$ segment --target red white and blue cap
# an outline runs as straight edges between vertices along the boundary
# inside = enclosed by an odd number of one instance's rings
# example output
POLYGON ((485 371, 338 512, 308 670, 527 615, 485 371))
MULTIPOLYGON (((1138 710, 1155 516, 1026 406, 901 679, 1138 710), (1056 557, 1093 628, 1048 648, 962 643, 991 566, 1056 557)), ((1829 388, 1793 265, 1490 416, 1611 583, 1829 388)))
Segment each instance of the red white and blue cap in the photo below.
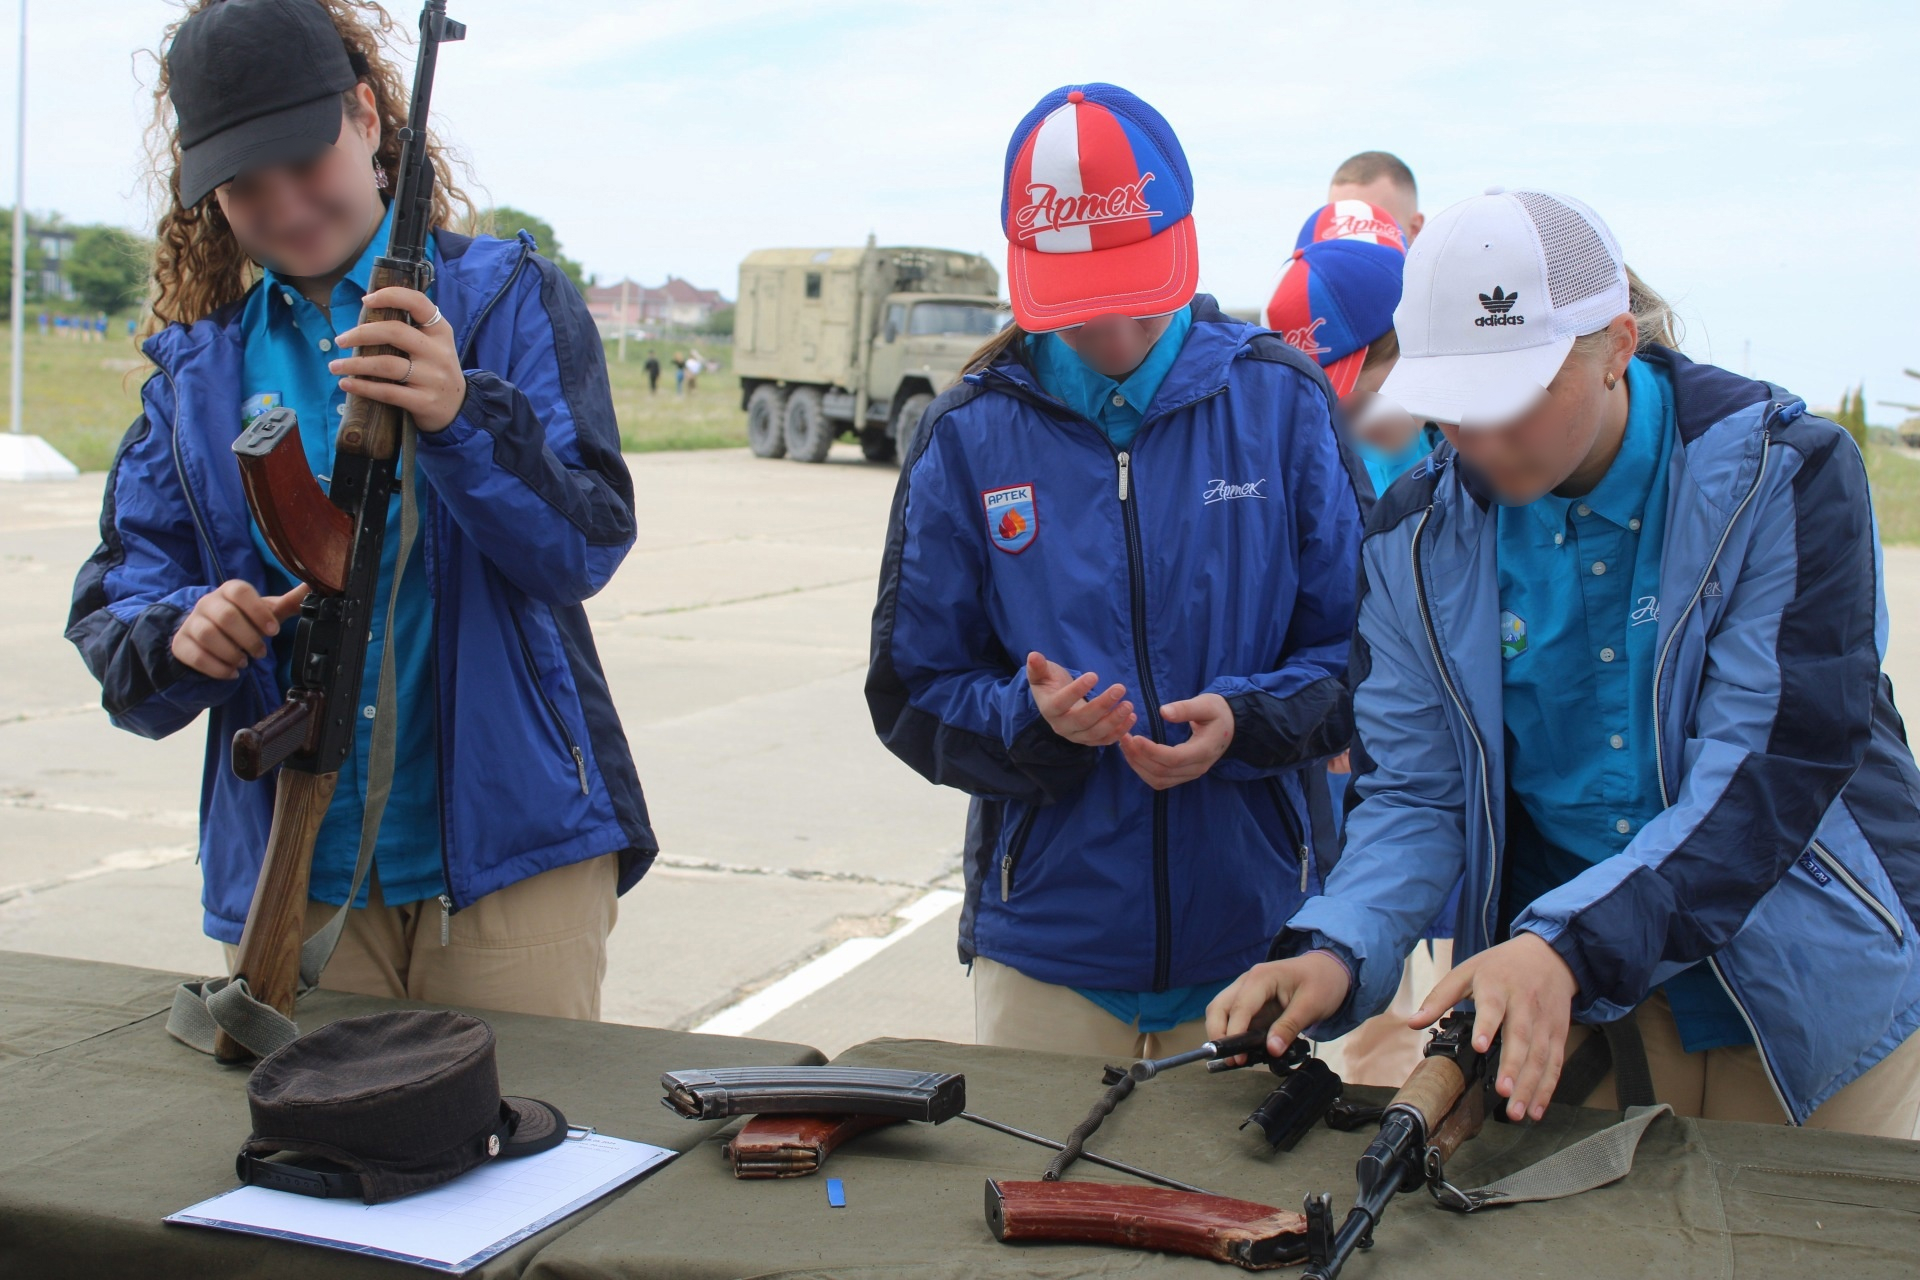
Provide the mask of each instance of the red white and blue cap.
MULTIPOLYGON (((1352 236, 1311 240, 1295 249, 1263 314, 1261 322, 1320 363, 1338 397, 1352 393, 1370 345, 1394 328, 1394 311, 1401 298, 1405 255, 1394 241, 1373 238, 1381 234, 1377 227, 1352 236)), ((1388 229, 1396 227, 1390 216, 1363 201, 1342 201, 1323 207, 1307 224, 1302 236, 1317 226, 1338 225, 1329 212, 1343 205, 1358 205, 1362 215, 1349 215, 1349 226, 1362 225, 1372 217, 1363 211, 1372 210, 1388 229)))
POLYGON ((1391 245, 1405 253, 1406 239, 1403 230, 1391 214, 1367 201, 1356 199, 1332 201, 1323 206, 1308 218, 1296 238, 1296 249, 1324 240, 1348 239, 1391 245))
POLYGON ((1106 314, 1143 318, 1171 313, 1190 303, 1198 284, 1197 246, 1192 218, 1192 179, 1183 150, 1163 116, 1136 96, 1112 84, 1095 83, 1059 88, 1040 100, 1015 129, 1006 156, 1002 222, 1008 241, 1008 284, 1015 320, 1030 333, 1073 327, 1106 314))

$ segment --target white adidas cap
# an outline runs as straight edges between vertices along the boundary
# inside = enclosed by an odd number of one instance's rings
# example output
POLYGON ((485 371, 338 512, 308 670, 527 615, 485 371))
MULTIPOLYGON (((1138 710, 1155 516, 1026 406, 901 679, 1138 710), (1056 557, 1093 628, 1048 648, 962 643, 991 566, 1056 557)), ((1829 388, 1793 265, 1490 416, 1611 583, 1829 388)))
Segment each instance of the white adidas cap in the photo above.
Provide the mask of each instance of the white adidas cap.
POLYGON ((1553 193, 1494 189, 1445 209, 1431 219, 1407 252, 1402 298, 1393 314, 1401 355, 1380 391, 1417 418, 1472 427, 1502 426, 1531 408, 1555 377, 1577 337, 1603 329, 1615 317, 1629 310, 1628 274, 1618 246, 1606 224, 1583 203, 1553 193))

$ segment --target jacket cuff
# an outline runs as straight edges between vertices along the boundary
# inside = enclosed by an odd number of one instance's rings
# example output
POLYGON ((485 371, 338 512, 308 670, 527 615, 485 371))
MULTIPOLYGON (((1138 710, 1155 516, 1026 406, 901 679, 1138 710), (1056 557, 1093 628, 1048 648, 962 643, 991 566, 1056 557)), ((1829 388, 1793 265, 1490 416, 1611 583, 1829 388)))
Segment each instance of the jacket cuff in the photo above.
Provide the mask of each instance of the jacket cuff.
POLYGON ((417 438, 421 446, 427 448, 447 447, 463 443, 481 429, 468 418, 469 409, 473 407, 471 372, 466 373, 465 390, 460 408, 448 426, 437 432, 418 431, 417 438))
POLYGON ((1069 741, 1056 733, 1043 717, 1036 714, 1032 722, 1014 738, 1008 747, 1009 760, 1044 790, 1047 804, 1057 802, 1068 790, 1083 781, 1097 764, 1097 749, 1069 741))
POLYGON ((1323 676, 1285 699, 1257 690, 1246 690, 1225 696, 1234 716, 1234 735, 1224 757, 1260 769, 1284 768, 1335 755, 1346 748, 1354 735, 1351 696, 1342 679, 1323 676))

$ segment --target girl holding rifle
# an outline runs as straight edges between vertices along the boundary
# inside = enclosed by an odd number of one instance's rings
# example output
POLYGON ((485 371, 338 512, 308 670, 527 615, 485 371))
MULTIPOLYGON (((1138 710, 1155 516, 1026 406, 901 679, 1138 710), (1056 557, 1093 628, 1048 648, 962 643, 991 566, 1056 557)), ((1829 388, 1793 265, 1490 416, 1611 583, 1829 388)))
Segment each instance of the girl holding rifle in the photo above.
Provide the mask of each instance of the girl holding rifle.
POLYGON ((230 945, 239 939, 267 839, 275 786, 241 781, 227 764, 231 737, 282 702, 292 626, 304 589, 275 561, 251 519, 230 445, 252 418, 280 404, 295 409, 312 471, 325 482, 347 393, 403 407, 415 421, 421 535, 404 566, 387 538, 355 740, 314 847, 309 932, 345 901, 358 851, 381 650, 394 645, 398 752, 371 870, 323 983, 338 990, 594 1019, 617 895, 637 882, 657 852, 639 782, 595 652, 582 603, 608 581, 634 539, 634 512, 598 336, 578 293, 529 240, 455 234, 456 211, 473 213, 438 143, 427 143, 435 176, 432 290, 365 290, 387 237, 407 95, 384 43, 393 23, 378 5, 347 0, 209 0, 167 29, 151 142, 162 205, 153 264, 153 333, 143 348, 157 368, 106 481, 99 546, 77 578, 68 634, 99 681, 113 723, 146 737, 164 737, 209 714, 199 837, 206 933, 230 945), (363 307, 403 309, 413 321, 358 322, 363 307), (352 349, 382 343, 402 354, 357 356, 352 349))

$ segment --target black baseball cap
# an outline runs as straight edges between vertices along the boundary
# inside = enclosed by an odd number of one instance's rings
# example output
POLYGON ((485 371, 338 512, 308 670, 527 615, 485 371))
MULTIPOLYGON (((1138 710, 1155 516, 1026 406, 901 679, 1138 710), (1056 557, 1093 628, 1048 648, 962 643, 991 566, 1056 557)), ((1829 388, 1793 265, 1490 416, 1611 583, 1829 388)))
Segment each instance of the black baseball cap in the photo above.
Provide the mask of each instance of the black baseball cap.
POLYGON ((176 112, 182 158, 178 178, 182 205, 195 206, 217 187, 250 169, 305 160, 337 140, 343 124, 340 95, 358 82, 354 62, 326 10, 315 0, 215 0, 188 18, 179 28, 166 54, 170 96, 176 112))
POLYGON ((237 1158, 237 1172, 244 1183, 327 1198, 358 1197, 371 1205, 440 1185, 491 1159, 531 1155, 557 1147, 569 1131, 564 1115, 548 1102, 500 1094, 492 1028, 480 1018, 448 1010, 406 1010, 342 1019, 306 1033, 259 1062, 246 1086, 253 1130, 237 1158))

